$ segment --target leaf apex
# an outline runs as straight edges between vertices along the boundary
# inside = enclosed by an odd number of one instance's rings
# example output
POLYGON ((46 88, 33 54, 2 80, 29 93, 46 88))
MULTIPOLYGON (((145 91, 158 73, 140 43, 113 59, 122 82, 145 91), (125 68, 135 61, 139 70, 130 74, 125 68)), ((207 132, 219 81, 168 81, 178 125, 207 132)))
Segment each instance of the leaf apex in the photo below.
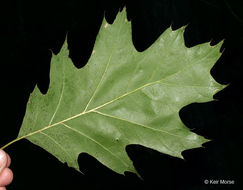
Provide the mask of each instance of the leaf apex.
POLYGON ((217 49, 220 54, 222 54, 224 50, 220 51, 222 46, 224 42, 224 40, 222 40, 215 45, 211 45, 211 42, 209 42, 210 47, 215 48, 217 49))
POLYGON ((180 30, 184 32, 185 32, 185 30, 188 26, 188 24, 185 25, 180 27, 178 30, 180 30))

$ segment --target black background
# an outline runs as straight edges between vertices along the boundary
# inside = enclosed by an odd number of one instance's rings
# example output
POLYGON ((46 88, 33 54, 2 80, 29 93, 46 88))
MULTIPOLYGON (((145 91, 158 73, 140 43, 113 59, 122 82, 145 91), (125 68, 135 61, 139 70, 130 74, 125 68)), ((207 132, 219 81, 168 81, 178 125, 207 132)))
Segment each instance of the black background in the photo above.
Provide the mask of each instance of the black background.
POLYGON ((67 31, 69 31, 68 41, 71 57, 75 65, 79 68, 85 65, 90 55, 98 31, 104 15, 108 21, 112 23, 118 10, 126 4, 128 18, 132 21, 133 41, 137 50, 142 51, 149 47, 163 31, 171 25, 174 30, 186 24, 185 43, 188 47, 209 41, 214 45, 224 38, 224 52, 222 56, 210 72, 219 83, 230 84, 227 88, 215 95, 216 101, 200 104, 192 104, 187 106, 180 111, 180 115, 184 123, 196 133, 214 140, 204 145, 205 148, 183 151, 185 160, 176 158, 139 146, 129 145, 127 151, 143 180, 138 179, 134 174, 128 173, 124 176, 116 174, 102 165, 93 158, 86 154, 79 155, 80 168, 86 176, 63 164, 47 152, 25 140, 19 141, 6 149, 12 159, 11 167, 15 176, 13 183, 7 189, 58 189, 132 189, 171 189, 182 190, 241 189, 243 177, 242 147, 243 143, 242 117, 243 100, 241 92, 243 88, 243 1, 231 0, 129 0, 125 1, 117 0, 112 2, 95 0, 71 0, 67 1, 29 0, 9 1, 0 1, 1 47, 0 55, 1 69, 1 92, 0 103, 1 115, 0 146, 5 144, 17 136, 25 111, 25 107, 29 94, 37 83, 43 93, 47 92, 49 80, 49 70, 51 55, 49 48, 55 53, 59 51, 65 38, 67 31), (204 179, 219 179, 234 180, 236 185, 204 185, 204 179))

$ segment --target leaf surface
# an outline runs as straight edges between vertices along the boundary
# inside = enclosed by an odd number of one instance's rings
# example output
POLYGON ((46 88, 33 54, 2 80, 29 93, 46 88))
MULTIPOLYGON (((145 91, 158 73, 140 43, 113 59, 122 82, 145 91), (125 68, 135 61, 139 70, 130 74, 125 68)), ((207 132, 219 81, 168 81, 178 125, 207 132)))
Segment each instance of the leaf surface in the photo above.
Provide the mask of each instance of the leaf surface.
POLYGON ((68 56, 68 50, 66 42, 58 56, 53 55, 50 73, 50 86, 47 94, 43 96, 37 87, 30 96, 24 120, 18 138, 25 138, 56 156, 62 162, 66 162, 69 166, 79 170, 77 159, 80 153, 86 152, 114 171, 122 174, 126 171, 136 172, 134 167, 126 152, 125 147, 130 144, 137 144, 154 149, 160 152, 177 157, 182 157, 181 152, 188 149, 199 147, 208 140, 188 130, 182 122, 179 116, 179 110, 183 107, 194 102, 205 102, 213 100, 213 95, 224 87, 213 79, 210 73, 211 68, 220 56, 221 43, 213 47, 206 43, 190 48, 185 47, 183 34, 184 28, 173 31, 169 28, 161 35, 153 45, 143 52, 139 52, 133 47, 131 32, 131 23, 126 20, 126 12, 122 11, 117 17, 113 24, 109 25, 104 19, 95 43, 93 52, 86 66, 81 69, 76 69, 68 56))

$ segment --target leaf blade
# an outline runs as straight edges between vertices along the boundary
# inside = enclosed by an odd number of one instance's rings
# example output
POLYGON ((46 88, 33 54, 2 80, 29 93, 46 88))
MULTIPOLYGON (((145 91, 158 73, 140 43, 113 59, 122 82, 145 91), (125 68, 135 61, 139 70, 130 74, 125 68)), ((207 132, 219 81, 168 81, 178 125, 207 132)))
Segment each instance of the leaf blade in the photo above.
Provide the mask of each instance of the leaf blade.
POLYGON ((36 87, 29 100, 25 117, 18 138, 25 138, 45 149, 56 157, 62 162, 67 162, 69 166, 79 170, 77 159, 80 153, 86 152, 114 171, 122 174, 126 171, 137 172, 125 151, 126 146, 130 144, 139 144, 173 156, 182 157, 181 152, 187 149, 199 147, 208 140, 197 135, 184 126, 179 116, 179 109, 193 102, 204 102, 213 100, 213 95, 223 87, 214 80, 209 71, 220 55, 219 51, 221 44, 212 47, 207 43, 190 48, 184 47, 183 28, 176 31, 168 29, 159 37, 153 45, 143 52, 137 52, 132 43, 131 30, 131 24, 126 19, 126 14, 124 10, 117 17, 113 25, 108 25, 104 19, 94 47, 93 53, 86 66, 79 70, 74 67, 68 56, 68 49, 66 43, 57 56, 53 55, 50 74, 51 82, 47 95, 42 95, 36 87))

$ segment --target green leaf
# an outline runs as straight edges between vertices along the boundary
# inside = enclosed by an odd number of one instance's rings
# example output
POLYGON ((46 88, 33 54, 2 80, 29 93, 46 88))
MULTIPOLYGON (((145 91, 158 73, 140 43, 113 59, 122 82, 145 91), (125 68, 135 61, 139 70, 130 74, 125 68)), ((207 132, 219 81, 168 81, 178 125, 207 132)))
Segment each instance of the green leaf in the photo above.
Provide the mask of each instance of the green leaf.
POLYGON ((177 157, 182 157, 181 152, 188 149, 199 147, 208 140, 188 130, 182 122, 179 116, 179 110, 183 107, 194 102, 205 102, 213 100, 213 95, 224 87, 211 78, 210 70, 219 57, 221 44, 212 47, 208 42, 191 48, 185 47, 183 35, 184 27, 174 31, 170 28, 163 33, 152 46, 143 52, 137 52, 132 43, 131 28, 131 23, 126 20, 126 11, 120 12, 111 26, 104 20, 97 37, 92 55, 85 67, 81 69, 76 69, 68 57, 68 51, 66 42, 58 56, 53 55, 50 74, 50 87, 47 94, 43 95, 36 86, 29 99, 25 117, 17 140, 25 138, 56 156, 62 162, 66 162, 69 166, 79 170, 77 159, 79 154, 85 152, 91 155, 115 172, 122 174, 126 171, 136 172, 134 167, 126 152, 125 147, 130 144, 137 144, 154 149, 160 152, 177 157))

